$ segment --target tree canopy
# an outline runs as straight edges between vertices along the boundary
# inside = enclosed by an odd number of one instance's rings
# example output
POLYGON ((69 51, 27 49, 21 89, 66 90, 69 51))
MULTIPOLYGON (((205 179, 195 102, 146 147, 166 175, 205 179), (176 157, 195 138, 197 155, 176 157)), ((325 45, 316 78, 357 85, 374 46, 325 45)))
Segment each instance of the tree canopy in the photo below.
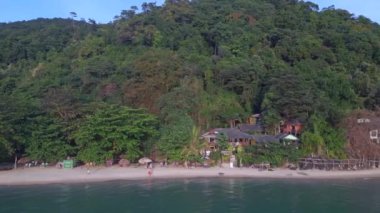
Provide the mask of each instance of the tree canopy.
MULTIPOLYGON (((345 115, 356 109, 374 110, 380 106, 380 29, 379 25, 362 16, 357 17, 347 11, 332 7, 321 9, 314 3, 292 0, 177 0, 167 1, 161 6, 151 3, 144 3, 139 12, 138 7, 126 8, 110 24, 98 24, 92 20, 56 19, 46 19, 0 24, 0 153, 6 153, 7 158, 19 154, 52 161, 71 154, 85 161, 98 161, 124 154, 133 159, 147 152, 146 147, 155 147, 174 158, 192 141, 192 129, 205 130, 212 127, 225 127, 231 119, 243 120, 250 113, 262 113, 266 128, 271 129, 281 120, 300 119, 308 125, 305 141, 320 145, 324 151, 342 149, 340 138, 338 144, 329 143, 340 137, 340 133, 331 131, 337 127, 345 115), (330 137, 320 141, 321 131, 330 137), (40 153, 41 150, 52 150, 52 153, 40 153), (148 139, 157 135, 157 142, 148 139), (160 128, 161 137, 154 132, 160 128)), ((318 147, 308 147, 309 152, 320 152, 318 147)), ((328 156, 343 156, 338 152, 329 152, 328 156)))

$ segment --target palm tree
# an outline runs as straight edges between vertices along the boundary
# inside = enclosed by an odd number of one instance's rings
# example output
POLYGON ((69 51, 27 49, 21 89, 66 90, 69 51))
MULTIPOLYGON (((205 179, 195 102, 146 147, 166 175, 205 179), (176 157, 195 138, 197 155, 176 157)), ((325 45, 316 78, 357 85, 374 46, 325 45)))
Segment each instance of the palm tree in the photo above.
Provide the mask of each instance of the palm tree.
POLYGON ((205 143, 201 142, 200 137, 200 128, 195 126, 193 126, 192 131, 192 135, 190 140, 187 146, 184 147, 181 153, 182 156, 185 161, 185 166, 187 167, 188 162, 193 162, 199 160, 201 156, 200 151, 203 149, 205 149, 205 143))

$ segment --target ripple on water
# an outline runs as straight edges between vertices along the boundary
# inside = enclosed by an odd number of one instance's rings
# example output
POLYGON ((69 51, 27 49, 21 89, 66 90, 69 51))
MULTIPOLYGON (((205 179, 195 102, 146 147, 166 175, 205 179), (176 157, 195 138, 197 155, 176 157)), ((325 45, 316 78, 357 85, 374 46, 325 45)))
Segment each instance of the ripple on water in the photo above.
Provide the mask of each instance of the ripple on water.
POLYGON ((161 180, 119 181, 99 183, 65 184, 56 184, 41 186, 0 186, 0 212, 115 212, 230 212, 287 212, 378 212, 380 200, 380 180, 374 179, 340 180, 319 181, 309 180, 271 180, 214 178, 210 179, 161 180))

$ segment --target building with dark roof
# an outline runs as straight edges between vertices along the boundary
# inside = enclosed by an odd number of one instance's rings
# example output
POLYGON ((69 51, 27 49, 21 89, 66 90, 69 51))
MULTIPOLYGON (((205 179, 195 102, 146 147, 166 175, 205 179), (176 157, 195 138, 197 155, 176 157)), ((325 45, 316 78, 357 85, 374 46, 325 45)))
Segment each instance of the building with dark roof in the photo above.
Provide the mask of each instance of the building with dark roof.
POLYGON ((274 143, 279 142, 279 139, 272 135, 253 135, 254 139, 258 145, 259 144, 274 143))
POLYGON ((239 126, 238 124, 238 129, 243 132, 253 134, 262 134, 264 131, 264 127, 263 129, 262 125, 258 124, 240 124, 239 126))
POLYGON ((243 145, 251 145, 255 143, 254 136, 251 135, 243 132, 236 128, 217 128, 209 131, 203 134, 202 137, 203 138, 210 144, 210 148, 215 148, 217 145, 217 139, 220 134, 224 134, 227 136, 228 142, 234 146, 243 145))

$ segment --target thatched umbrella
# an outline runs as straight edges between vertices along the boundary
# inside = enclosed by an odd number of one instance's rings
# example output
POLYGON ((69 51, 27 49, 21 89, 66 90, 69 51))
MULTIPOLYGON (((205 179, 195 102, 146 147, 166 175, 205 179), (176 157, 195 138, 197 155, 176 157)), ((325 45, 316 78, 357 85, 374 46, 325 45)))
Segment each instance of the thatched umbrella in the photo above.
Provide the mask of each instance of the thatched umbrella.
POLYGON ((126 159, 121 159, 119 162, 119 166, 122 167, 128 167, 130 165, 130 161, 126 159))
POLYGON ((139 159, 138 163, 139 161, 139 164, 145 165, 146 164, 152 163, 152 160, 146 157, 142 157, 144 158, 139 159))
POLYGON ((16 162, 19 164, 25 164, 30 162, 31 160, 27 157, 23 157, 21 158, 16 162))

